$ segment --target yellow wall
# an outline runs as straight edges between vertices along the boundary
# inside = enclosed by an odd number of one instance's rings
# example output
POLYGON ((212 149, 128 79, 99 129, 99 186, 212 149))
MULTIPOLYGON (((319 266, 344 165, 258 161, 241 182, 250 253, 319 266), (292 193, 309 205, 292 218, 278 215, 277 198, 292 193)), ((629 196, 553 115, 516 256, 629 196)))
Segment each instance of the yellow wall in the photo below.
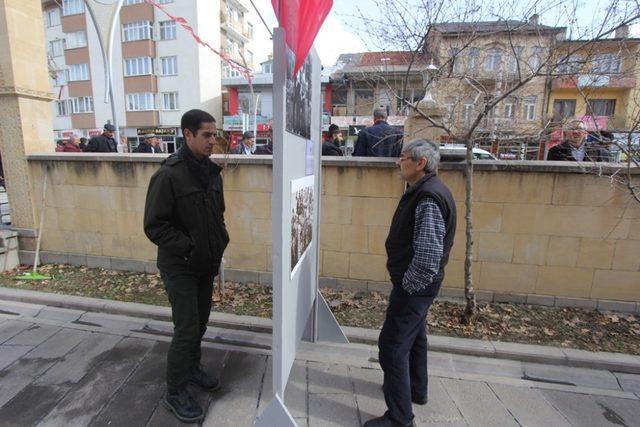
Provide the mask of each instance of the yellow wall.
MULTIPOLYGON (((627 190, 612 185, 609 179, 582 172, 576 167, 573 172, 548 172, 548 163, 527 162, 524 166, 514 163, 506 170, 485 170, 479 165, 475 174, 474 203, 475 238, 474 267, 476 289, 506 293, 517 293, 634 301, 640 301, 640 204, 631 200, 627 190)), ((44 251, 72 253, 151 261, 155 259, 155 248, 145 237, 141 226, 147 183, 159 163, 131 161, 135 156, 102 156, 109 161, 60 161, 61 155, 42 155, 28 161, 35 183, 34 193, 40 195, 44 167, 49 167, 50 180, 42 245, 44 251)), ((391 218, 403 188, 391 163, 374 166, 348 164, 339 166, 334 161, 333 166, 324 166, 321 205, 320 276, 379 285, 382 290, 388 285, 384 244, 391 218)), ((232 164, 225 173, 226 216, 231 242, 225 255, 228 268, 265 272, 271 270, 271 164, 237 163, 232 164)), ((444 286, 455 288, 463 287, 464 231, 464 180, 462 171, 443 165, 440 175, 451 189, 458 204, 458 230, 444 286)))
POLYGON ((611 122, 615 129, 623 130, 630 127, 630 122, 634 115, 628 115, 628 104, 630 89, 615 89, 593 88, 582 89, 582 93, 576 89, 562 89, 552 91, 550 95, 549 107, 547 113, 549 118, 553 116, 553 104, 556 99, 572 99, 576 100, 575 116, 579 117, 587 115, 587 104, 585 100, 585 95, 588 100, 607 99, 616 99, 614 117, 611 122))

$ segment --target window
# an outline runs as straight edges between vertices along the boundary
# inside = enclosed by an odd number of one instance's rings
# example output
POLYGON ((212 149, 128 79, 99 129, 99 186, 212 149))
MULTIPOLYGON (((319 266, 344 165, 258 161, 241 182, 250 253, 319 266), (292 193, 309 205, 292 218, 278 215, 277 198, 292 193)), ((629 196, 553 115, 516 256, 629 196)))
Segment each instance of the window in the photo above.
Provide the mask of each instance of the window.
POLYGON ((462 117, 462 121, 464 125, 470 125, 471 123, 473 113, 474 109, 474 105, 472 100, 468 100, 463 104, 462 117))
POLYGON ((269 63, 263 63, 262 66, 262 72, 265 74, 271 74, 272 72, 272 63, 268 62, 269 63))
POLYGON ((246 113, 253 114, 251 107, 253 103, 252 100, 251 93, 245 92, 239 92, 238 97, 238 113, 246 113))
POLYGON ((449 125, 453 123, 455 119, 455 110, 456 98, 452 97, 446 97, 444 101, 445 110, 445 114, 444 118, 445 120, 449 125))
POLYGON ((459 57, 460 52, 460 48, 452 48, 448 50, 449 69, 451 73, 458 73, 462 72, 461 67, 461 61, 459 57))
POLYGON ((51 27, 56 26, 61 24, 60 17, 60 10, 57 6, 56 8, 52 8, 45 11, 44 14, 45 23, 47 27, 51 27))
POLYGON ((69 33, 66 34, 66 49, 71 49, 85 47, 87 46, 87 39, 86 32, 83 30, 69 33))
POLYGON ((65 43, 64 39, 55 39, 57 40, 50 41, 49 44, 49 53, 51 57, 55 57, 63 55, 64 51, 64 43, 65 43))
POLYGON ((493 48, 489 50, 486 55, 484 65, 485 71, 490 72, 497 72, 501 69, 502 56, 502 52, 498 49, 493 48))
POLYGON ((514 46, 512 51, 509 57, 509 72, 514 74, 518 72, 519 59, 520 57, 521 59, 524 48, 520 46, 514 46))
POLYGON ((139 4, 144 2, 144 0, 125 0, 123 4, 123 6, 133 5, 135 4, 139 4))
POLYGON ((69 115, 70 105, 70 101, 66 100, 62 100, 60 101, 56 101, 56 115, 59 116, 67 116, 69 115))
POLYGON ((154 100, 154 94, 150 92, 145 92, 143 93, 135 93, 127 94, 127 111, 146 111, 155 109, 154 100))
POLYGON ((171 56, 169 57, 161 57, 161 75, 165 76, 172 75, 178 75, 178 71, 177 56, 171 56))
POLYGON ((124 76, 131 76, 148 75, 153 74, 153 61, 151 57, 138 57, 124 60, 125 65, 124 76))
POLYGON ((593 73, 606 74, 619 73, 621 63, 620 58, 616 55, 610 53, 595 55, 593 62, 592 69, 593 73))
POLYGON ((227 65, 223 65, 223 76, 226 78, 230 78, 239 77, 241 76, 240 72, 236 69, 227 65))
POLYGON ((84 4, 83 0, 63 0, 62 4, 63 8, 63 15, 65 16, 77 14, 80 14, 84 12, 84 4))
POLYGON ((61 86, 66 84, 66 73, 64 70, 60 70, 55 72, 54 83, 55 86, 61 86))
POLYGON ((163 102, 162 106, 163 110, 177 110, 179 109, 178 98, 178 92, 169 92, 167 93, 163 93, 163 102))
POLYGON ((371 115, 373 111, 374 105, 374 95, 373 90, 369 89, 357 89, 355 92, 355 101, 356 115, 371 115))
POLYGON ((149 21, 140 21, 136 22, 130 23, 123 25, 123 39, 125 42, 129 41, 133 41, 147 39, 151 39, 153 35, 152 26, 149 21))
POLYGON ((523 116, 524 120, 530 121, 535 120, 535 116, 536 98, 535 96, 529 96, 524 98, 523 107, 523 116))
POLYGON ((536 73, 540 67, 542 63, 543 49, 542 47, 533 47, 532 52, 528 62, 531 72, 536 73))
POLYGON ((171 40, 176 39, 176 22, 171 20, 169 21, 164 21, 160 22, 160 40, 171 40))
POLYGON ((175 1, 173 0, 159 0, 160 5, 161 4, 165 4, 172 3, 175 1))
POLYGON ((247 65, 249 68, 253 68, 253 66, 254 56, 252 51, 247 50, 246 53, 245 57, 247 64, 247 65))
POLYGON ((254 38, 253 37, 253 30, 254 32, 253 25, 251 23, 247 23, 247 37, 250 39, 254 38))
POLYGON ((555 99, 553 106, 554 120, 561 120, 569 117, 573 117, 575 115, 576 99, 555 99))
POLYGON ((93 112, 93 97, 79 97, 77 98, 73 98, 70 100, 72 107, 72 111, 74 114, 85 113, 89 113, 93 112))
POLYGON ((72 81, 82 81, 90 79, 89 69, 89 65, 85 63, 86 64, 74 64, 69 66, 68 72, 68 76, 67 80, 71 82, 72 81))
POLYGON ((467 63, 467 67, 468 71, 475 71, 478 65, 480 52, 478 48, 470 48, 468 54, 467 63))
POLYGON ((504 118, 509 119, 514 119, 515 117, 515 102, 512 100, 506 100, 504 103, 504 118))
POLYGON ((579 73, 582 63, 582 58, 578 55, 573 54, 565 57, 561 58, 560 62, 557 68, 557 72, 561 74, 574 74, 579 73))
POLYGON ((616 100, 614 99, 602 99, 598 100, 589 100, 589 109, 592 116, 605 116, 609 117, 614 115, 615 110, 616 100))

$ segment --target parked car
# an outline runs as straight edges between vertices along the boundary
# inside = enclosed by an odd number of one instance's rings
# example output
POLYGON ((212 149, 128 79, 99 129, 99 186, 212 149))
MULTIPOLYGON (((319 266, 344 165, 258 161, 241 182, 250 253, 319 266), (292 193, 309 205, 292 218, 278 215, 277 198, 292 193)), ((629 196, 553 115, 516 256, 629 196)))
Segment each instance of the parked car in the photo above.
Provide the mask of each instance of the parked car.
MULTIPOLYGON (((445 144, 440 146, 440 152, 441 160, 446 161, 463 161, 466 157, 466 146, 463 144, 445 144)), ((473 156, 475 160, 498 160, 495 156, 486 150, 473 147, 473 156)))

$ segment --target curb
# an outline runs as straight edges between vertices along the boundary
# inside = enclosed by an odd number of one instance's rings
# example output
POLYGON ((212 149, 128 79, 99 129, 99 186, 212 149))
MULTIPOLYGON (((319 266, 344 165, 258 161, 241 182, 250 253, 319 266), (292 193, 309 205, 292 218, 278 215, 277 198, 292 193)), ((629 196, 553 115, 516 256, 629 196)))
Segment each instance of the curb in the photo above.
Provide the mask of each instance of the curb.
MULTIPOLYGON (((625 373, 640 374, 640 356, 618 353, 600 352, 536 345, 441 336, 429 336, 429 351, 500 359, 515 360, 525 362, 587 368, 625 373)), ((77 296, 0 287, 0 300, 13 301, 71 309, 146 318, 164 321, 171 321, 171 308, 166 307, 77 296)), ((212 312, 209 321, 210 326, 234 330, 242 330, 263 333, 272 333, 272 319, 212 312)), ((351 327, 343 327, 345 334, 351 342, 373 345, 377 344, 379 330, 351 327)))

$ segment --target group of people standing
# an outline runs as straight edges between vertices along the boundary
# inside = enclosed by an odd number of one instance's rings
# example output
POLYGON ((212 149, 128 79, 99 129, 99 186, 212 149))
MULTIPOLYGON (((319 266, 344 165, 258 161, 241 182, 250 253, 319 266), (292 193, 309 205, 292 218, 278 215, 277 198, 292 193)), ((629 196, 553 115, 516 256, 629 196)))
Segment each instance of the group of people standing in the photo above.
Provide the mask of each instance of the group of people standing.
MULTIPOLYGON (((86 137, 79 138, 73 133, 66 142, 57 144, 56 152, 87 152, 110 153, 118 153, 118 145, 114 137, 116 129, 114 125, 108 123, 104 125, 102 134, 92 137, 88 142, 86 137)), ((160 138, 152 132, 143 136, 141 141, 133 151, 136 153, 163 153, 160 138)))

